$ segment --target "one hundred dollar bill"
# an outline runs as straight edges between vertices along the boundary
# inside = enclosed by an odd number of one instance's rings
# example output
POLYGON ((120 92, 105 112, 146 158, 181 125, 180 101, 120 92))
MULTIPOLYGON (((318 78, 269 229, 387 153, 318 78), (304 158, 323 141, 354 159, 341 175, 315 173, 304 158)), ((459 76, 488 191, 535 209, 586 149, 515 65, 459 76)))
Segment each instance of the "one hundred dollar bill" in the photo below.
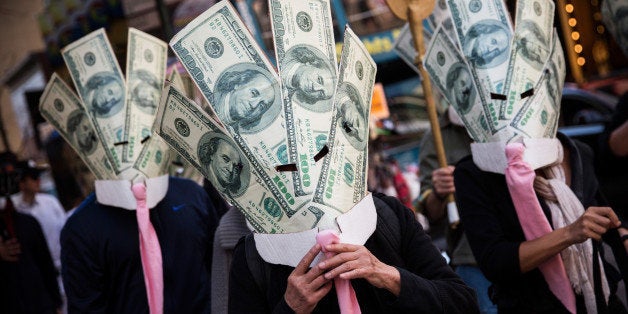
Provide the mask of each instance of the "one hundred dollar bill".
POLYGON ((433 40, 427 50, 424 62, 425 68, 433 84, 441 93, 453 107, 463 121, 469 135, 476 142, 485 142, 490 138, 493 133, 487 122, 477 87, 472 77, 471 71, 464 58, 456 48, 452 41, 442 27, 437 27, 433 40))
POLYGON ((326 207, 337 211, 336 215, 350 210, 367 192, 366 178, 368 162, 369 117, 376 72, 376 65, 361 41, 350 28, 346 26, 340 64, 338 86, 334 101, 334 111, 328 144, 329 150, 328 156, 324 159, 318 184, 313 197, 313 203, 320 204, 327 211, 326 207))
MULTIPOLYGON (((201 182, 202 174, 196 169, 174 150, 170 150, 170 154, 168 171, 171 176, 187 178, 197 182, 201 182)), ((175 68, 169 76, 168 80, 173 87, 178 90, 183 92, 186 98, 193 99, 194 95, 188 91, 181 75, 175 68)))
POLYGON ((337 81, 337 65, 332 20, 329 0, 304 0, 300 1, 282 0, 270 0, 269 5, 276 57, 281 83, 288 143, 288 160, 296 165, 298 170, 292 172, 295 194, 299 196, 313 194, 320 172, 320 168, 314 158, 327 142, 332 114, 333 98, 337 81))
POLYGON ((62 55, 68 68, 77 91, 96 129, 97 135, 105 147, 109 159, 113 161, 113 165, 117 172, 131 165, 122 163, 122 145, 115 145, 123 142, 126 121, 125 82, 124 78, 103 27, 76 41, 62 49, 62 55))
MULTIPOLYGON (((280 165, 288 164, 288 146, 279 79, 271 64, 243 24, 232 5, 227 1, 222 1, 213 6, 191 22, 170 41, 171 47, 189 73, 222 124, 238 145, 247 154, 259 161, 260 166, 268 170, 280 165)), ((309 201, 309 197, 295 195, 291 172, 276 172, 272 175, 276 188, 284 192, 284 198, 291 206, 286 213, 289 217, 294 215, 300 207, 309 201)))
POLYGON ((147 178, 157 177, 168 173, 170 164, 170 146, 160 137, 154 135, 144 140, 146 142, 142 145, 142 149, 139 155, 136 159, 133 168, 140 172, 147 178))
POLYGON ((566 69, 565 68, 564 53, 555 31, 553 33, 553 48, 551 54, 550 59, 546 64, 540 80, 538 82, 534 88, 534 94, 526 100, 519 112, 514 116, 510 124, 515 129, 525 136, 532 138, 550 138, 555 137, 557 128, 558 118, 560 111, 560 104, 566 69))
POLYGON ((609 32, 610 32, 617 43, 622 50, 625 56, 628 56, 628 30, 626 27, 626 12, 628 12, 628 3, 624 0, 603 0, 601 6, 601 11, 604 22, 609 32))
MULTIPOLYGON (((416 51, 414 41, 408 23, 406 23, 402 28, 398 36, 393 44, 393 49, 401 59, 421 77, 420 71, 419 70, 415 63, 418 52, 416 51)), ((432 37, 432 33, 426 28, 423 28, 424 42, 429 43, 432 37)))
POLYGON ((164 82, 165 76, 168 47, 166 43, 155 37, 133 28, 129 28, 127 50, 126 83, 127 81, 126 101, 127 105, 126 116, 125 140, 127 144, 123 146, 123 161, 128 162, 135 162, 142 149, 143 144, 150 135, 164 82))
MULTIPOLYGON (((447 0, 437 0, 433 10, 429 17, 426 19, 431 28, 431 33, 433 34, 438 26, 442 25, 446 32, 452 39, 456 38, 455 28, 451 16, 447 2, 447 0)), ((425 42, 428 43, 427 39, 425 42)))
POLYGON ((508 68, 508 73, 505 85, 508 91, 506 104, 500 108, 500 119, 509 121, 518 111, 524 102, 520 100, 522 94, 533 88, 541 77, 544 66, 550 56, 552 48, 552 42, 554 15, 554 4, 552 0, 518 0, 517 7, 515 25, 514 41, 508 68))
POLYGON ((321 218, 304 209, 292 216, 285 214, 290 206, 281 197, 281 192, 277 190, 271 178, 250 154, 240 149, 238 144, 209 118, 205 112, 175 89, 168 85, 164 90, 153 132, 162 137, 169 146, 175 150, 206 177, 228 202, 239 208, 258 232, 267 233, 283 233, 307 230, 313 228, 321 218))
POLYGON ((90 120, 86 111, 78 97, 62 79, 55 72, 47 84, 40 100, 39 108, 42 115, 59 133, 76 152, 98 180, 111 180, 116 179, 116 174, 106 153, 106 150, 99 138, 96 135, 96 131, 90 120))
POLYGON ((556 131, 558 127, 558 116, 560 113, 560 101, 566 73, 564 53, 558 39, 558 34, 554 30, 552 39, 553 47, 549 60, 545 65, 541 78, 534 88, 534 95, 527 100, 511 121, 510 125, 524 136, 532 138, 551 138, 556 137, 556 131))
POLYGON ((478 89, 489 127, 494 134, 505 125, 500 119, 499 114, 504 101, 501 97, 492 98, 490 94, 505 95, 505 82, 508 71, 508 61, 510 53, 511 41, 513 31, 508 12, 503 0, 448 0, 449 7, 456 31, 458 41, 464 56, 466 57, 478 89))

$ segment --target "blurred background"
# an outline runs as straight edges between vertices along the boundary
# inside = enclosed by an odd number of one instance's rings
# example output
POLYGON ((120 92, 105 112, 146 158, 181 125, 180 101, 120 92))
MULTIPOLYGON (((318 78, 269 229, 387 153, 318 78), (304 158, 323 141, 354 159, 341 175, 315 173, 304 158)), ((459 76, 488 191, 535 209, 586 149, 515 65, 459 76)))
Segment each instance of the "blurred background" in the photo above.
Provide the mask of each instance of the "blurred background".
MULTIPOLYGON (((66 210, 75 207, 93 188, 93 180, 80 159, 37 111, 39 98, 49 77, 55 72, 71 83, 59 49, 102 26, 106 29, 123 71, 126 63, 126 39, 128 27, 134 27, 168 41, 174 34, 215 2, 210 0, 23 0, 18 1, 1 1, 0 13, 0 152, 13 152, 21 159, 29 159, 48 169, 42 178, 42 190, 57 195, 66 210)), ((429 126, 419 77, 391 50, 404 22, 394 17, 383 0, 331 0, 337 51, 342 47, 344 25, 349 24, 361 38, 378 65, 377 84, 372 111, 369 188, 396 195, 409 206, 418 196, 418 158, 421 138, 429 126)), ((628 61, 602 23, 599 0, 557 0, 556 4, 555 21, 568 62, 567 75, 561 111, 561 131, 586 142, 596 151, 598 138, 611 118, 619 96, 628 90, 628 61)), ((267 0, 231 0, 254 36, 272 61, 274 55, 267 0)), ((506 1, 512 16, 516 1, 506 1)), ((172 53, 168 65, 174 64, 176 60, 172 53)), ((441 101, 440 112, 445 110, 445 103, 441 101)))

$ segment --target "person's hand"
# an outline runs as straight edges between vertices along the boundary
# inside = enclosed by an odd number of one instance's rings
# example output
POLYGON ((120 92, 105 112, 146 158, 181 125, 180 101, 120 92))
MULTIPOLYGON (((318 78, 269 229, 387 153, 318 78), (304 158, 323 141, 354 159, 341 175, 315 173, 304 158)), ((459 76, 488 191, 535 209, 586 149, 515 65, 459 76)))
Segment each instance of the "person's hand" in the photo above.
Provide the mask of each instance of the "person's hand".
MULTIPOLYGON (((618 232, 620 237, 627 236, 628 236, 628 228, 626 228, 622 226, 623 227, 618 228, 618 232)), ((628 240, 622 240, 622 242, 625 248, 627 253, 628 253, 628 240)))
POLYGON ((289 307, 297 313, 311 313, 317 304, 331 289, 332 285, 332 281, 325 278, 323 270, 318 265, 308 270, 309 266, 317 255, 321 250, 320 245, 316 244, 307 253, 292 272, 288 278, 286 291, 284 296, 285 300, 289 307))
POLYGON ((15 238, 12 238, 5 241, 1 236, 0 238, 0 259, 4 261, 11 262, 17 262, 21 253, 21 249, 19 241, 15 238))
POLYGON ((372 285, 378 288, 385 288, 398 297, 400 290, 400 273, 396 268, 381 262, 364 246, 340 243, 327 245, 325 249, 330 252, 336 253, 336 255, 318 264, 322 270, 328 270, 324 278, 331 279, 338 277, 347 280, 361 278, 366 280, 372 285))
POLYGON ((453 174, 455 167, 453 166, 446 166, 448 167, 438 168, 432 172, 432 180, 434 193, 441 199, 450 194, 455 192, 454 179, 453 174))
POLYGON ((569 237, 574 243, 580 243, 585 241, 590 238, 596 240, 600 240, 603 234, 607 232, 608 229, 619 227, 621 223, 620 221, 614 212, 610 207, 589 207, 582 216, 578 218, 575 222, 567 226, 569 237))

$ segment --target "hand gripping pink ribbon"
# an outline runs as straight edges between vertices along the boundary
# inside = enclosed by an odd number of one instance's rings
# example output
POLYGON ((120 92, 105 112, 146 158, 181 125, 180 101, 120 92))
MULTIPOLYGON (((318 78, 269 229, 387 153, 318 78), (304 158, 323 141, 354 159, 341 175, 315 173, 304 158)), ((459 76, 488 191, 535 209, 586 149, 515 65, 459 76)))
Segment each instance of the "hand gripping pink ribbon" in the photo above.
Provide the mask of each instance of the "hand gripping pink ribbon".
POLYGON ((132 186, 132 191, 137 203, 136 214, 139 230, 141 259, 150 312, 152 314, 163 314, 163 277, 162 258, 160 246, 155 230, 150 221, 149 211, 146 200, 146 186, 142 183, 137 183, 132 186))
MULTIPOLYGON (((342 279, 338 277, 334 279, 334 283, 341 313, 344 314, 359 314, 361 312, 354 289, 351 285, 350 280, 342 279)), ((317 242, 321 247, 327 259, 332 257, 336 254, 325 250, 326 245, 340 243, 339 235, 333 230, 323 230, 318 233, 316 237, 317 242)))
MULTIPOLYGON (((506 153, 508 160, 508 167, 506 168, 505 175, 510 194, 515 207, 518 218, 527 240, 533 240, 553 231, 548 220, 544 214, 534 190, 533 185, 535 174, 534 170, 523 159, 523 155, 525 148, 523 144, 519 143, 511 143, 506 146, 506 153)), ((542 273, 552 292, 571 313, 576 313, 576 300, 562 260, 559 253, 538 266, 542 273)))

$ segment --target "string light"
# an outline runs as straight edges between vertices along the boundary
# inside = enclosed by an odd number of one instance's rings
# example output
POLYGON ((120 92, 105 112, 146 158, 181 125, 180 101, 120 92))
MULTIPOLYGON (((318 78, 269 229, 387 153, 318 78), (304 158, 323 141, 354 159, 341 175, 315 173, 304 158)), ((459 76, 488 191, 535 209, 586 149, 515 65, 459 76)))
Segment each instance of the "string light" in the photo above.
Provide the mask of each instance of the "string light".
POLYGON ((571 36, 574 41, 575 41, 579 40, 580 36, 580 33, 576 31, 575 31, 571 33, 571 36))
POLYGON ((578 44, 577 43, 574 47, 574 51, 579 54, 580 53, 581 53, 583 49, 582 45, 578 44))
POLYGON ((568 13, 572 13, 574 9, 574 6, 571 4, 567 4, 565 7, 565 11, 568 13))
POLYGON ((569 18, 569 22, 568 20, 569 26, 574 27, 577 25, 577 20, 574 18, 569 18))
POLYGON ((586 64, 586 59, 583 57, 578 57, 577 62, 578 65, 580 66, 584 66, 585 62, 586 64))

